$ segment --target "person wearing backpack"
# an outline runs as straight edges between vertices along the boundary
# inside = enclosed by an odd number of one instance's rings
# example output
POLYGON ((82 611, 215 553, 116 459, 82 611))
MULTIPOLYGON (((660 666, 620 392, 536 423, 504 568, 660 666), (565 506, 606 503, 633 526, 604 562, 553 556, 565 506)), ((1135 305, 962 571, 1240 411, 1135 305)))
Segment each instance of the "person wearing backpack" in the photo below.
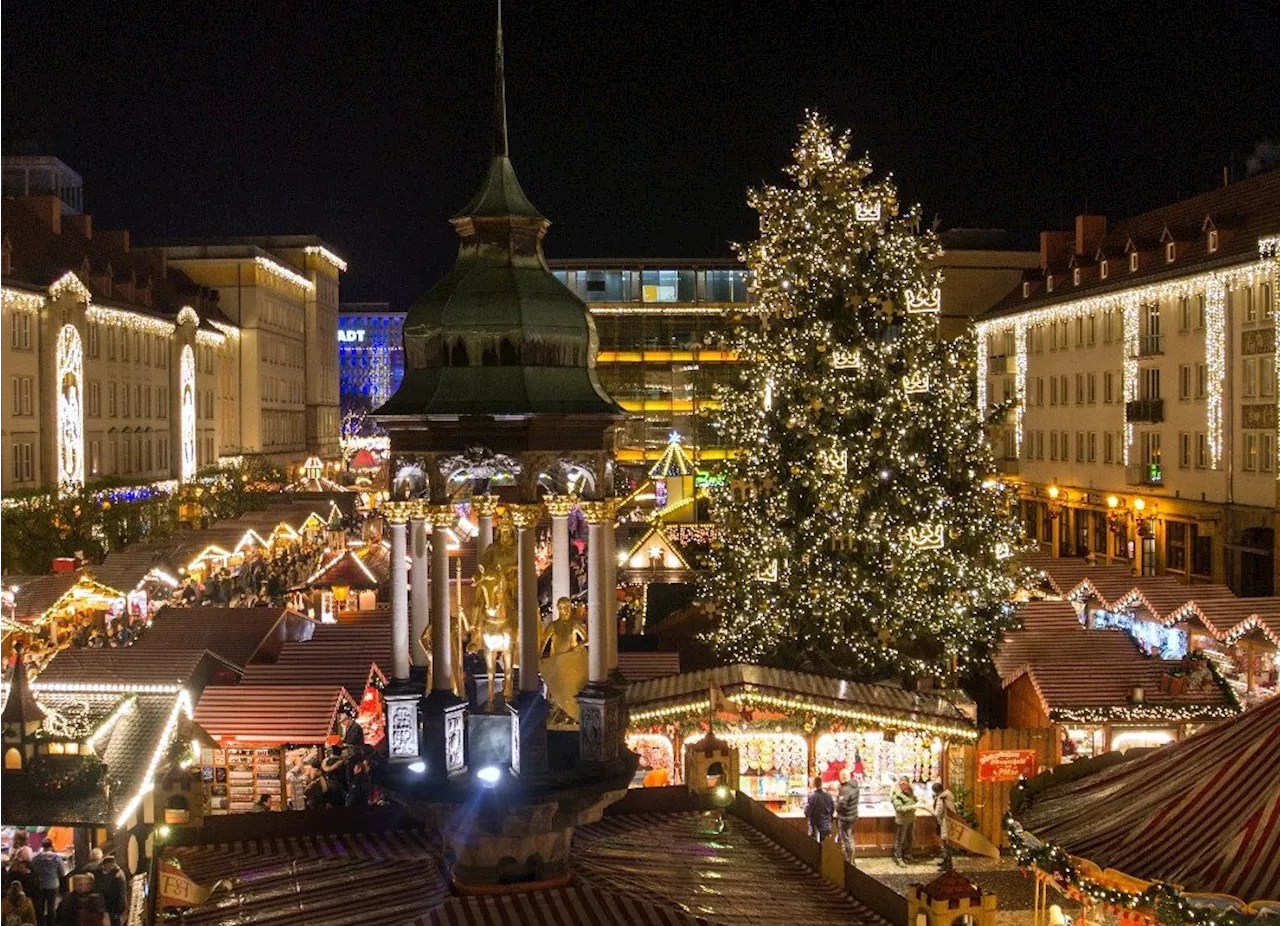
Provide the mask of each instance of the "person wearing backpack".
POLYGON ((852 777, 847 769, 842 769, 839 774, 840 785, 836 800, 836 813, 839 842, 842 848, 846 862, 854 865, 856 856, 855 833, 859 810, 860 790, 858 782, 852 777))
POLYGON ((35 926, 37 921, 35 907, 31 899, 24 890, 22 881, 15 878, 9 884, 3 895, 3 900, 0 904, 0 923, 4 926, 35 926))
POLYGON ((809 833, 816 841, 820 843, 830 836, 835 808, 835 804, 830 794, 825 791, 820 777, 815 777, 812 783, 813 789, 806 801, 804 813, 809 825, 809 833))

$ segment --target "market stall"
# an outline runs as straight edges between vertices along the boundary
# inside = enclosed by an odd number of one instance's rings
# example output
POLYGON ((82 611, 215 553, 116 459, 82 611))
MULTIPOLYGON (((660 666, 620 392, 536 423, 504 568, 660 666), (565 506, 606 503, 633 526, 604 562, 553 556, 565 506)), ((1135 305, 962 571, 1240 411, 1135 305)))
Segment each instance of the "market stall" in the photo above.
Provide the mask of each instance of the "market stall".
POLYGON ((217 748, 202 748, 199 764, 206 806, 210 815, 249 812, 261 795, 270 795, 270 810, 282 810, 290 797, 286 782, 287 771, 295 764, 310 760, 317 748, 339 741, 341 716, 355 717, 359 706, 341 685, 245 685, 206 687, 195 708, 194 722, 217 742, 217 748))
MULTIPOLYGON (((841 770, 847 770, 860 781, 861 808, 856 838, 863 847, 887 847, 893 843, 893 815, 888 794, 900 776, 911 778, 922 809, 931 803, 930 784, 948 779, 948 748, 973 744, 977 734, 972 722, 948 699, 936 693, 916 693, 885 685, 872 685, 749 665, 736 665, 637 682, 629 688, 627 697, 630 714, 628 745, 641 756, 634 786, 683 781, 682 757, 685 745, 705 737, 708 728, 740 750, 740 790, 802 826, 802 807, 812 779, 818 775, 834 790, 841 770)), ((937 842, 931 824, 918 827, 918 839, 937 842)))

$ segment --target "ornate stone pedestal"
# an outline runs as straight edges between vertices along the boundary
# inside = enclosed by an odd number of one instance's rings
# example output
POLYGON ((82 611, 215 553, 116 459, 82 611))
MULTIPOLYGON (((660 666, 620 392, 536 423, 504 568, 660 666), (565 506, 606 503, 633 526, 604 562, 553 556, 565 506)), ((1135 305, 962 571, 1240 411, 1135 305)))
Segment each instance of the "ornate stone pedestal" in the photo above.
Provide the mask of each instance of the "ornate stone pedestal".
POLYGON ((421 733, 420 707, 421 689, 406 682, 393 681, 383 692, 387 715, 386 733, 388 748, 388 759, 393 765, 417 762, 420 757, 421 733))
POLYGON ((579 707, 580 734, 579 739, 579 762, 605 765, 616 762, 624 751, 622 746, 624 725, 622 692, 608 683, 590 683, 576 697, 579 707))
POLYGON ((547 720, 551 706, 539 692, 521 692, 516 697, 516 701, 508 706, 511 716, 511 773, 525 782, 536 782, 547 775, 549 764, 547 745, 547 720))
POLYGON ((466 772, 466 716, 467 702, 448 691, 433 691, 421 702, 422 732, 421 754, 426 764, 426 780, 430 782, 443 782, 466 772))

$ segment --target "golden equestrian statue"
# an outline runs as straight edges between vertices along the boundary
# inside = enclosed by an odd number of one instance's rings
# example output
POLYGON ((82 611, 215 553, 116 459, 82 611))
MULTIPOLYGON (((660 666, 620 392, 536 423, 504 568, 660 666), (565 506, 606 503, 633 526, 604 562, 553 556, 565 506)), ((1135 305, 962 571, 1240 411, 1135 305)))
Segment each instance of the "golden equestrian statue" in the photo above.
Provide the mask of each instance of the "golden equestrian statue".
POLYGON ((517 556, 514 525, 504 518, 498 525, 498 535, 481 556, 473 582, 474 589, 468 652, 479 652, 483 646, 489 683, 486 711, 492 711, 494 705, 496 665, 497 658, 501 653, 504 669, 503 697, 510 702, 514 689, 514 669, 518 662, 515 645, 518 629, 517 590, 517 556))

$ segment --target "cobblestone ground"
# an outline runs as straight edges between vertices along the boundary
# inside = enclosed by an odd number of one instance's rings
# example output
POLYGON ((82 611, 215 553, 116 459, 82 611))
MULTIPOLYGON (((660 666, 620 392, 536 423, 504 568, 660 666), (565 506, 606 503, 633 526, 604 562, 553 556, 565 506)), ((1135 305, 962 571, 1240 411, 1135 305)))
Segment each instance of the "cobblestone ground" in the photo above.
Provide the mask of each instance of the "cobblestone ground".
MULTIPOLYGON (((998 898, 997 926, 1031 926, 1034 901, 1034 878, 1020 871, 1007 857, 997 860, 967 856, 956 856, 954 868, 987 891, 995 892, 998 898)), ((890 857, 870 857, 858 859, 860 869, 903 895, 913 883, 926 884, 940 873, 935 858, 922 860, 899 868, 890 857)), ((1077 916, 1078 909, 1064 898, 1056 898, 1068 915, 1077 916)))

